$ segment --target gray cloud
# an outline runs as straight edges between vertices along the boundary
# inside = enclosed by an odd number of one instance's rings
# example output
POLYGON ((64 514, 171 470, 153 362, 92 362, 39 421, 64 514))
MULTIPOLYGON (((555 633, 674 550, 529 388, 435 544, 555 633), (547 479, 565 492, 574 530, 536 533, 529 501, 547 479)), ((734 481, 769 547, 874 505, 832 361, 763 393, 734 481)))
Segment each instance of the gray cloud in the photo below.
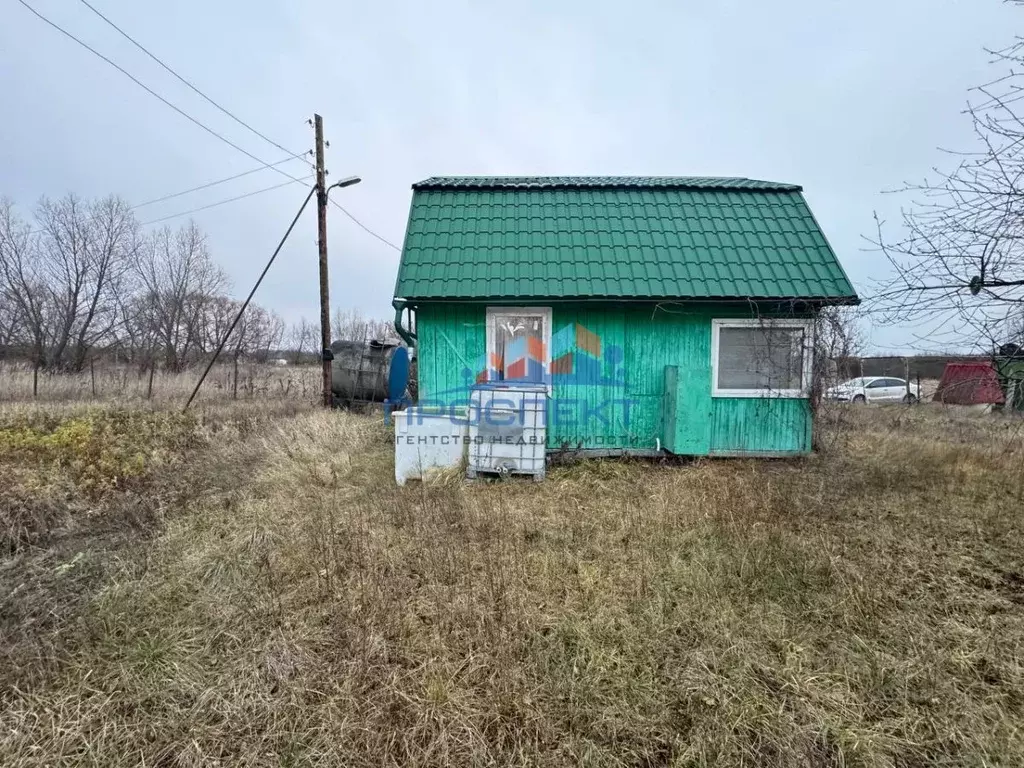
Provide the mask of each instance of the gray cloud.
MULTIPOLYGON (((936 147, 964 147, 970 140, 970 124, 960 113, 970 87, 990 77, 984 47, 1008 42, 1019 12, 994 0, 961 3, 914 0, 849 3, 791 0, 776 3, 566 2, 294 3, 183 0, 163 5, 97 0, 99 8, 210 95, 263 132, 296 152, 312 144, 305 118, 320 110, 332 142, 328 163, 335 178, 358 172, 364 184, 341 192, 337 199, 370 228, 400 245, 408 210, 411 182, 435 174, 623 174, 738 175, 799 182, 848 271, 862 293, 886 268, 880 255, 864 251, 874 209, 892 219, 901 200, 879 194, 946 161, 936 147)), ((255 164, 170 111, 111 68, 47 27, 16 3, 8 3, 0 27, 0 91, 3 95, 2 192, 28 207, 41 195, 116 193, 137 202, 252 168, 255 164)), ((304 195, 296 185, 194 215, 241 293, 256 275, 304 195)), ((171 101, 268 162, 283 155, 204 103, 77 3, 34 0, 35 7, 110 56, 171 101)), ((332 210, 330 224, 333 303, 387 317, 399 255, 332 210)), ((281 257, 259 300, 293 319, 317 314, 315 221, 311 210, 281 257)), ((144 221, 276 183, 274 172, 265 171, 220 187, 139 211, 144 221)), ((874 346, 894 349, 913 343, 906 330, 877 328, 874 346)))

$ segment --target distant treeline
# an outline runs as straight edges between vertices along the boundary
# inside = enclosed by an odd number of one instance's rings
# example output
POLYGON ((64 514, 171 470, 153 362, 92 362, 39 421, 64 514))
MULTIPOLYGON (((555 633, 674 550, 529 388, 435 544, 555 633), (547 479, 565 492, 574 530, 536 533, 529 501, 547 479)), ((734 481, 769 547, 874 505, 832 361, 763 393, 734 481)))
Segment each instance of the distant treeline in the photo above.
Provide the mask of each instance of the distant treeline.
MULTIPOLYGON (((89 201, 70 194, 58 200, 44 198, 24 217, 9 199, 0 198, 0 360, 23 363, 48 372, 79 372, 102 360, 178 372, 209 359, 233 327, 222 353, 225 357, 255 361, 282 359, 295 363, 318 359, 321 348, 319 325, 303 319, 289 327, 279 314, 252 303, 236 322, 242 303, 229 297, 230 282, 225 272, 214 262, 204 233, 192 222, 176 230, 165 228, 150 230, 136 220, 133 207, 115 196, 89 201)), ((392 323, 362 317, 358 312, 339 310, 334 314, 333 337, 358 340, 394 336, 392 323)), ((311 306, 316 306, 313 285, 309 292, 311 306)))
POLYGON ((976 355, 916 355, 904 357, 893 356, 873 357, 841 357, 836 359, 839 379, 847 379, 862 376, 890 376, 902 378, 940 379, 948 362, 967 362, 990 361, 992 356, 976 355))
MULTIPOLYGON (((192 222, 175 231, 168 228, 147 230, 136 220, 132 207, 114 196, 89 202, 70 194, 58 200, 42 199, 29 217, 22 217, 10 200, 0 199, 0 346, 39 370, 80 372, 101 353, 113 354, 121 361, 178 372, 207 357, 217 346, 241 309, 241 303, 228 297, 229 281, 224 271, 213 262, 204 233, 192 222)), ((234 357, 264 358, 281 345, 287 328, 283 318, 268 310, 251 303, 234 328, 226 353, 234 357)))

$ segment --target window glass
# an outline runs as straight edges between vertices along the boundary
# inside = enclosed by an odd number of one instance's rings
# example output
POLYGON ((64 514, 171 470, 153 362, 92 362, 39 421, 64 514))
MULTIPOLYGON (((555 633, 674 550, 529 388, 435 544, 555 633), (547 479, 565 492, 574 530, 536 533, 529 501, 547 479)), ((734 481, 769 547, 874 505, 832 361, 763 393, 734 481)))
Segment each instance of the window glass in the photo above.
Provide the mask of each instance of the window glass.
POLYGON ((544 314, 510 313, 494 313, 489 319, 492 343, 488 360, 489 381, 520 381, 543 382, 547 365, 545 342, 546 334, 544 314))
POLYGON ((725 327, 719 329, 717 388, 721 390, 798 390, 802 388, 802 376, 804 368, 804 328, 764 327, 725 327))

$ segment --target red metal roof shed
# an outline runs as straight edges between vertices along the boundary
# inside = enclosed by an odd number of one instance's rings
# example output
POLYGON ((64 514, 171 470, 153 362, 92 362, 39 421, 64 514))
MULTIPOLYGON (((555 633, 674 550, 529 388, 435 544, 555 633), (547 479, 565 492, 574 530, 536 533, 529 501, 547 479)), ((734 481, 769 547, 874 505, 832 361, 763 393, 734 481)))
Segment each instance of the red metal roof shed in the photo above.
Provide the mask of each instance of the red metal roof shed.
POLYGON ((997 372, 991 364, 986 362, 972 362, 968 363, 948 363, 933 398, 934 401, 950 404, 970 405, 979 404, 1003 404, 1005 400, 997 372))

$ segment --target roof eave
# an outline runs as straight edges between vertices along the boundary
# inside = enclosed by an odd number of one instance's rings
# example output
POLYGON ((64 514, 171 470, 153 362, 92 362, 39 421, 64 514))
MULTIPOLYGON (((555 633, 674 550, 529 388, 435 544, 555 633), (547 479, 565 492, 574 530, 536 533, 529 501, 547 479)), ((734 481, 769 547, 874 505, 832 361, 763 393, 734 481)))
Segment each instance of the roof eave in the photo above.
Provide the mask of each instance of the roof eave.
POLYGON ((405 295, 402 300, 409 304, 430 302, 479 303, 495 302, 509 304, 529 304, 542 302, 553 303, 601 302, 612 303, 689 303, 693 304, 750 303, 801 303, 822 306, 855 306, 861 304, 861 300, 857 295, 837 296, 701 296, 534 296, 510 295, 456 296, 415 296, 405 295))

